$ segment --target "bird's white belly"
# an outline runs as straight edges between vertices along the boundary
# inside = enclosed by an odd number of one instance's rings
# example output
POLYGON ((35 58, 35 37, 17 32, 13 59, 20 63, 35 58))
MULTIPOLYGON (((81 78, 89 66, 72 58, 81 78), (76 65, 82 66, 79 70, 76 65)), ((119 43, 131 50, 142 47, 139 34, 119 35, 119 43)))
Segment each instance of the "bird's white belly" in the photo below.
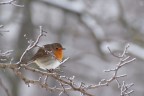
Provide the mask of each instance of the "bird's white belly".
POLYGON ((61 63, 57 60, 53 58, 54 59, 49 60, 46 58, 43 59, 35 60, 35 62, 40 68, 45 70, 48 69, 54 69, 58 67, 61 63))

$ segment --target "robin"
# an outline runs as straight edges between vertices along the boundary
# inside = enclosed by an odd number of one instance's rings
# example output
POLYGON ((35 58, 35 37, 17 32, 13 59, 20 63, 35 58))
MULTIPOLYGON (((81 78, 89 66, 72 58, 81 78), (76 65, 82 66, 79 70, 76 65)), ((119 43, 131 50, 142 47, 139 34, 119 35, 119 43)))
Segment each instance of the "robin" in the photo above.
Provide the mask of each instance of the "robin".
POLYGON ((65 47, 64 49, 60 43, 53 43, 51 44, 47 44, 40 48, 38 50, 34 56, 32 57, 31 61, 35 62, 40 68, 45 70, 54 69, 58 67, 61 63, 63 58, 63 50, 65 50, 65 47))

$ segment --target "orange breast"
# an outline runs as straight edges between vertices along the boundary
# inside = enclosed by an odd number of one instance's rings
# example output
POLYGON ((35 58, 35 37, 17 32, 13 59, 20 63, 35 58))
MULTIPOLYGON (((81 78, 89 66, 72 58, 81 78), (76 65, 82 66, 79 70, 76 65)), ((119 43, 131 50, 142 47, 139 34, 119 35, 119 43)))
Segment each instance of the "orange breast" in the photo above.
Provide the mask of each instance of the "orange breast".
POLYGON ((57 59, 61 61, 62 61, 63 57, 63 52, 60 48, 58 51, 57 49, 54 53, 57 59))

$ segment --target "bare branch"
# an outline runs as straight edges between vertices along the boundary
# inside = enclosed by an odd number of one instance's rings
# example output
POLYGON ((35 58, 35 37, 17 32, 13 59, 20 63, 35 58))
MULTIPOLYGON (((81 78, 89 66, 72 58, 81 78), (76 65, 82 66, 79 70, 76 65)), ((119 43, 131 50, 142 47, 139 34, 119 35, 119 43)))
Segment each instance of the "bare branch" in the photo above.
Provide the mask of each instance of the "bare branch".
MULTIPOLYGON (((101 87, 110 85, 111 82, 116 81, 119 89, 121 90, 121 94, 125 94, 121 96, 126 96, 128 93, 128 95, 132 93, 134 91, 130 90, 129 92, 129 88, 133 85, 132 84, 126 85, 125 83, 121 84, 119 80, 119 78, 121 78, 127 76, 127 74, 117 75, 119 74, 117 74, 120 69, 126 65, 134 61, 136 59, 134 58, 131 59, 131 56, 127 56, 127 52, 129 45, 127 45, 122 53, 118 56, 114 54, 113 53, 108 46, 108 49, 112 55, 120 60, 116 66, 115 68, 104 71, 107 72, 113 72, 113 75, 108 79, 103 79, 97 84, 87 85, 86 83, 82 82, 81 81, 78 85, 75 81, 75 76, 69 77, 65 76, 61 76, 59 73, 54 70, 53 72, 48 72, 42 71, 38 69, 33 68, 29 66, 26 64, 22 64, 22 60, 26 53, 30 50, 35 47, 39 47, 38 44, 39 43, 42 36, 45 36, 44 32, 41 26, 40 25, 40 33, 37 38, 35 42, 31 41, 29 41, 29 45, 28 46, 21 56, 19 62, 15 64, 9 63, 11 64, 0 64, 0 68, 6 69, 4 68, 12 69, 15 73, 17 77, 18 77, 25 82, 26 86, 27 84, 29 88, 31 83, 32 84, 40 86, 41 88, 45 88, 47 90, 51 91, 55 91, 60 92, 59 95, 65 94, 69 96, 68 93, 70 91, 76 91, 81 93, 81 95, 92 96, 93 96, 92 94, 88 92, 91 89, 95 89, 101 87), (25 70, 26 71, 30 71, 36 74, 40 74, 41 75, 38 79, 30 79, 25 76, 24 75, 21 71, 20 68, 25 70), (60 86, 49 86, 48 81, 47 83, 48 78, 51 78, 55 80, 59 85, 60 86), (41 76, 44 76, 45 77, 43 80, 41 76)), ((65 58, 61 63, 62 64, 66 62, 69 58, 65 58)), ((7 51, 9 52, 4 52, 4 54, 8 54, 12 51, 7 51)), ((51 53, 49 50, 48 53, 51 53)), ((25 34, 24 36, 26 36, 25 34)))
POLYGON ((35 47, 37 47, 41 37, 46 35, 43 34, 43 32, 44 32, 42 28, 42 26, 40 26, 40 33, 37 38, 35 42, 32 44, 31 42, 21 56, 19 62, 16 63, 19 64, 21 63, 23 58, 28 51, 35 47))
POLYGON ((0 5, 10 4, 17 7, 24 7, 24 5, 19 5, 15 3, 17 1, 15 0, 9 0, 11 1, 1 2, 0 1, 0 5))
POLYGON ((0 49, 0 60, 1 62, 5 62, 9 61, 9 59, 13 58, 9 56, 12 54, 13 50, 9 50, 5 52, 2 52, 0 49))
POLYGON ((69 78, 65 76, 63 77, 59 75, 60 74, 53 72, 55 73, 52 73, 44 72, 34 68, 32 68, 24 64, 21 64, 21 70, 23 67, 23 69, 31 71, 35 73, 41 74, 43 76, 48 76, 52 78, 54 78, 54 80, 55 80, 62 83, 63 84, 62 87, 63 88, 54 87, 49 87, 47 83, 43 83, 39 80, 41 79, 36 80, 32 80, 27 78, 20 72, 18 64, 0 64, 0 68, 4 68, 3 69, 7 68, 12 69, 19 78, 24 81, 26 85, 28 85, 29 88, 30 86, 30 84, 35 84, 41 86, 41 87, 46 89, 50 91, 60 91, 60 92, 64 91, 63 89, 64 86, 63 85, 66 85, 70 87, 65 88, 65 91, 78 91, 83 94, 89 96, 94 96, 86 92, 87 91, 83 88, 77 86, 79 85, 75 85, 74 81, 73 80, 74 76, 70 78, 69 78))
POLYGON ((125 48, 121 55, 119 56, 118 56, 113 53, 112 52, 108 46, 108 49, 113 56, 121 60, 119 62, 117 65, 114 69, 105 70, 104 72, 113 72, 113 74, 111 78, 106 80, 106 79, 101 80, 99 83, 100 84, 95 85, 91 85, 88 87, 86 88, 90 89, 97 88, 104 86, 107 86, 112 82, 115 80, 117 83, 118 87, 121 91, 121 96, 127 96, 133 92, 133 90, 128 91, 131 86, 133 86, 133 83, 128 85, 124 84, 126 83, 124 81, 122 85, 121 85, 118 79, 122 77, 128 76, 126 75, 128 74, 119 75, 117 74, 121 67, 125 66, 125 65, 130 63, 134 61, 136 58, 131 58, 133 59, 127 60, 131 57, 126 55, 129 45, 129 43, 125 48))

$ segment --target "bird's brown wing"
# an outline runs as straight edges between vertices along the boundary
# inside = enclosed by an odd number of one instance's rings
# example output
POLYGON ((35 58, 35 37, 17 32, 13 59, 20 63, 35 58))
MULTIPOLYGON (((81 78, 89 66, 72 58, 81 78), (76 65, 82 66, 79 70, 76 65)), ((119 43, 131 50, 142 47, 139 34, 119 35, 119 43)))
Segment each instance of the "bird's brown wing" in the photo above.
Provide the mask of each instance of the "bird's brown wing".
POLYGON ((40 48, 37 52, 37 53, 30 59, 34 61, 35 60, 38 58, 43 57, 41 56, 46 56, 47 54, 47 52, 42 48, 40 48))

